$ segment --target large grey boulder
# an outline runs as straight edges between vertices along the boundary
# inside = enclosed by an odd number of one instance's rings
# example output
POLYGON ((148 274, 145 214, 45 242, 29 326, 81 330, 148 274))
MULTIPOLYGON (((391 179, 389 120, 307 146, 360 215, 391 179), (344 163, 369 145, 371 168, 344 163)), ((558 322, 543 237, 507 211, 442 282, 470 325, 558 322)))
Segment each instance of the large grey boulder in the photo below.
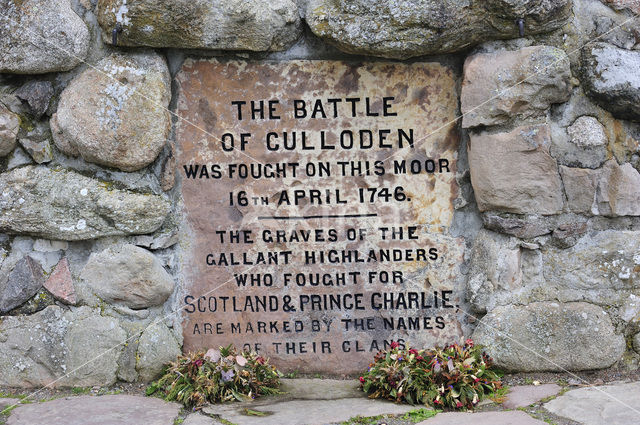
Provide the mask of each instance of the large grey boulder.
POLYGON ((87 161, 128 171, 133 171, 143 168, 153 162, 165 145, 170 128, 169 113, 167 109, 170 99, 170 77, 165 59, 156 53, 141 52, 132 54, 116 53, 103 59, 93 68, 88 68, 75 78, 61 94, 57 112, 52 116, 51 127, 54 140, 60 150, 71 156, 80 156, 87 161))
POLYGON ((479 1, 457 0, 405 0, 401 1, 369 0, 344 1, 338 0, 309 0, 306 10, 306 20, 313 32, 346 52, 379 56, 390 58, 405 59, 414 56, 455 52, 489 40, 519 38, 519 31, 515 21, 520 18, 524 19, 526 33, 530 35, 547 32, 561 27, 571 14, 571 0, 493 0, 479 1))
POLYGON ((467 58, 464 67, 464 75, 461 96, 461 108, 463 115, 463 127, 491 126, 510 122, 515 119, 540 119, 546 117, 546 112, 551 104, 566 102, 569 98, 571 86, 570 82, 571 76, 569 59, 565 52, 557 48, 548 46, 533 46, 514 51, 501 51, 475 54, 467 58))
POLYGON ((0 385, 15 387, 38 387, 51 384, 56 387, 74 386, 109 385, 116 382, 117 360, 122 350, 126 334, 119 326, 115 319, 100 316, 99 310, 94 310, 84 307, 67 312, 58 306, 51 306, 30 316, 7 316, 0 323, 0 385))
POLYGON ((133 245, 126 244, 121 246, 114 246, 106 249, 101 252, 92 254, 81 273, 81 277, 99 298, 111 304, 121 304, 133 309, 139 309, 159 305, 165 302, 172 292, 174 287, 173 278, 165 271, 160 262, 153 254, 146 250, 133 245))
POLYGON ((135 192, 113 188, 111 184, 64 169, 51 169, 40 166, 26 166, 0 174, 0 232, 28 234, 54 240, 84 240, 102 237, 152 233, 162 225, 170 209, 169 201, 160 196, 135 192))
POLYGON ((4 284, 0 283, 0 314, 4 314, 21 305, 35 295, 43 285, 44 281, 44 277, 42 268, 39 263, 27 255, 17 262, 4 284))
POLYGON ((11 0, 3 2, 0 20, 0 72, 27 74, 36 74, 71 70, 86 58, 89 45, 89 32, 87 27, 79 16, 73 11, 69 0, 11 0))
POLYGON ((219 0, 214 2, 206 0, 146 0, 129 2, 120 0, 99 0, 97 14, 105 42, 112 43, 112 32, 118 23, 122 29, 117 38, 117 44, 124 46, 140 46, 230 50, 269 51, 283 50, 292 44, 301 34, 302 27, 295 0, 219 0))
POLYGON ((583 51, 582 60, 582 81, 584 85, 586 94, 592 98, 603 108, 609 111, 618 118, 640 121, 640 51, 631 51, 619 48, 602 42, 589 44, 583 51))
POLYGON ((548 125, 518 127, 511 132, 497 133, 484 132, 477 134, 471 134, 468 151, 472 185, 480 212, 492 210, 525 214, 530 213, 534 214, 551 215, 560 212, 563 206, 562 189, 557 163, 549 154, 550 138, 548 125))
POLYGON ((602 308, 588 303, 580 302, 563 304, 547 302, 520 306, 509 305, 497 307, 484 317, 472 335, 474 341, 485 346, 488 353, 494 360, 497 366, 505 369, 528 372, 543 371, 574 371, 607 368, 620 359, 625 349, 625 341, 622 335, 616 334, 610 318, 602 308))
POLYGON ((171 331, 162 323, 157 323, 153 322, 142 334, 139 339, 136 368, 142 381, 150 381, 156 379, 161 373, 165 365, 176 360, 177 356, 183 352, 180 345, 171 331))

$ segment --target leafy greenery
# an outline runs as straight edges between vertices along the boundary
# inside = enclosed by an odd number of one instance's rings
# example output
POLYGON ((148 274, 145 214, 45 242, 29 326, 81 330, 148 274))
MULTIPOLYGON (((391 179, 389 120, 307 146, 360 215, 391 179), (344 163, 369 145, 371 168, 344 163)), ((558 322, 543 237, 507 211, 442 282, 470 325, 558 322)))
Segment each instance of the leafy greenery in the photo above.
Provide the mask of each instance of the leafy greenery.
POLYGON ((87 394, 89 393, 91 389, 87 387, 73 387, 71 390, 71 392, 75 395, 80 395, 87 394))
POLYGON ((422 409, 411 410, 401 417, 406 420, 410 420, 417 423, 423 421, 432 417, 441 412, 440 410, 435 410, 431 409, 421 408, 422 409))
POLYGON ((440 348, 418 350, 407 347, 401 347, 397 342, 393 342, 390 349, 378 352, 367 370, 360 378, 361 387, 364 392, 368 393, 370 398, 382 398, 395 401, 439 407, 459 408, 472 408, 485 397, 497 391, 502 386, 499 375, 491 369, 492 361, 480 346, 475 346, 472 340, 468 339, 463 346, 455 344, 440 348))
POLYGON ((211 349, 206 352, 201 351, 181 356, 165 368, 163 376, 147 388, 147 395, 157 395, 166 400, 182 402, 187 407, 200 406, 207 403, 238 401, 255 398, 262 395, 279 394, 278 386, 281 374, 264 358, 253 352, 246 351, 239 353, 234 346, 230 345, 217 350, 211 349))
POLYGON ((342 425, 370 425, 374 424, 385 417, 384 415, 366 417, 358 415, 358 416, 353 417, 348 420, 340 423, 342 425))

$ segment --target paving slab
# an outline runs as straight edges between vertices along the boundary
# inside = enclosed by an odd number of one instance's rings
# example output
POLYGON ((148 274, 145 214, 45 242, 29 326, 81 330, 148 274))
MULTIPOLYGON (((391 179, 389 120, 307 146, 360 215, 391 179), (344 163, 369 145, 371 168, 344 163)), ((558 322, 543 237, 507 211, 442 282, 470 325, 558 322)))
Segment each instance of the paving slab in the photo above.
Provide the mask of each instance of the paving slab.
POLYGON ((418 423, 418 425, 547 425, 542 421, 533 418, 524 412, 520 411, 509 411, 507 412, 494 412, 472 413, 453 412, 449 413, 441 413, 430 419, 418 423))
POLYGON ((555 414, 575 421, 585 425, 627 425, 640 423, 640 382, 609 385, 582 388, 570 391, 543 405, 547 410, 555 414))
POLYGON ((134 424, 155 425, 172 425, 177 417, 181 408, 179 404, 165 402, 157 398, 127 395, 106 395, 104 396, 83 396, 62 398, 46 402, 21 405, 13 410, 7 421, 7 425, 108 425, 130 425, 134 424))
POLYGON ((360 397, 335 400, 296 400, 258 405, 242 403, 237 403, 226 405, 214 405, 206 407, 202 410, 208 414, 215 414, 228 421, 238 425, 323 425, 328 423, 345 421, 358 415, 367 417, 388 414, 403 414, 416 408, 415 406, 395 404, 387 401, 375 400, 360 397), (268 416, 260 416, 252 415, 247 411, 260 412, 268 416))
POLYGON ((545 384, 541 385, 531 385, 515 386, 510 388, 505 400, 502 404, 503 407, 507 409, 516 409, 520 407, 526 407, 543 399, 558 394, 562 388, 562 387, 556 384, 545 384))
POLYGON ((188 416, 181 425, 217 425, 221 423, 212 418, 199 413, 195 413, 188 416))
POLYGON ((358 381, 354 379, 348 380, 322 379, 306 379, 282 379, 280 390, 284 392, 286 397, 293 399, 308 400, 331 400, 347 398, 354 398, 363 397, 364 393, 360 389, 360 385, 358 381))
POLYGON ((20 403, 20 400, 16 398, 0 398, 0 411, 4 410, 6 408, 20 403))

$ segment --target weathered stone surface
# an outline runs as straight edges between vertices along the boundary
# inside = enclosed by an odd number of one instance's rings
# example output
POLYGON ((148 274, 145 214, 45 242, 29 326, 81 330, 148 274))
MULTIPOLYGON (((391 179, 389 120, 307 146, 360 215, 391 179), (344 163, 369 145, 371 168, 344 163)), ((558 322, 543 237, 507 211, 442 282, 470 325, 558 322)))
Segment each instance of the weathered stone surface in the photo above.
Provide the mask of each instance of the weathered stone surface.
POLYGON ((26 1, 10 0, 3 5, 3 12, 0 16, 0 50, 3 54, 0 58, 0 72, 28 74, 35 74, 70 70, 79 64, 86 56, 89 44, 89 32, 86 26, 79 16, 73 11, 69 0, 32 0, 26 1))
POLYGON ((165 58, 153 52, 116 53, 104 58, 96 65, 96 69, 88 68, 75 78, 61 94, 57 112, 52 116, 51 127, 54 139, 59 149, 69 155, 80 156, 87 161, 128 171, 141 169, 153 162, 164 146, 169 130, 169 114, 167 110, 170 98, 170 78, 165 58))
POLYGON ((529 216, 525 217, 511 216, 505 216, 489 212, 482 214, 483 224, 487 229, 525 239, 533 238, 551 233, 556 225, 546 217, 542 216, 529 216))
POLYGON ((510 294, 521 287, 522 283, 521 257, 520 248, 516 239, 483 230, 476 237, 471 254, 471 264, 467 283, 468 299, 475 312, 486 313, 487 306, 493 301, 497 293, 503 292, 510 294))
POLYGON ((331 400, 362 397, 363 393, 357 380, 350 380, 294 378, 296 379, 282 379, 280 389, 289 397, 306 400, 331 400))
POLYGON ((453 201, 460 195, 456 177, 459 136, 454 123, 458 105, 453 70, 437 62, 409 64, 377 62, 358 64, 334 61, 294 61, 267 63, 187 59, 177 77, 177 113, 199 127, 215 132, 222 128, 234 134, 252 133, 245 151, 224 151, 218 140, 204 138, 194 125, 178 124, 176 142, 187 233, 181 269, 185 271, 184 351, 246 343, 245 335, 231 333, 231 324, 254 327, 268 315, 270 321, 298 323, 304 329, 294 334, 272 331, 253 334, 252 344, 261 343, 261 352, 282 369, 337 374, 361 372, 371 360, 371 352, 401 338, 417 346, 430 346, 461 339, 464 333, 453 306, 462 301, 463 279, 460 272, 464 250, 464 238, 451 236, 454 214, 453 201), (443 324, 427 331, 385 326, 382 318, 396 322, 425 314, 417 305, 377 309, 376 293, 406 299, 408 292, 420 293, 432 303, 433 291, 452 291, 450 307, 431 305, 443 324), (229 178, 229 164, 258 168, 259 164, 300 163, 297 173, 265 178, 229 178), (279 120, 248 119, 250 104, 244 105, 242 121, 228 100, 249 101, 259 99, 280 99, 274 107, 279 120), (193 172, 195 165, 221 164, 224 176, 218 185, 207 179, 188 177, 183 164, 193 172), (373 202, 359 197, 361 193, 402 186, 409 199, 373 202), (283 199, 302 189, 330 190, 329 201, 288 202, 283 199), (412 239, 383 239, 379 227, 412 225, 419 231, 412 239), (251 231, 256 243, 228 243, 228 239, 209 237, 237 229, 251 231), (236 283, 234 273, 242 279, 249 274, 273 277, 273 286, 253 286, 236 283), (374 320, 370 333, 337 325, 348 313, 350 319, 374 320), (401 165, 423 168, 426 162, 441 159, 450 165, 435 172, 401 172, 401 165), (410 278, 392 285, 367 276, 399 269, 410 278), (268 198, 268 203, 230 205, 229 192, 268 198), (398 258, 398 254, 427 248, 437 248, 437 258, 398 258), (314 300, 344 298, 348 306, 311 307, 306 303, 312 295, 314 300), (290 260, 264 264, 259 258, 263 253, 291 251, 290 260), (295 118, 293 99, 306 99, 307 119, 295 118), (415 134, 414 146, 399 147, 398 129, 415 134), (211 310, 216 302, 220 307, 226 296, 240 307, 220 314, 211 310), (350 242, 347 237, 348 229, 360 226, 370 236, 350 242), (203 333, 202 324, 216 320, 226 334, 203 333), (384 176, 364 171, 378 157, 385 170, 384 176), (331 174, 318 178, 311 169, 320 163, 328 164, 331 174), (196 309, 188 300, 210 299, 212 308, 196 309), (311 103, 325 109, 326 118, 311 118, 311 103), (267 299, 272 303, 267 312, 246 305, 267 299), (348 300, 355 296, 363 301, 357 310, 351 309, 348 300), (284 343, 297 346, 296 356, 283 351, 284 343), (286 242, 260 236, 287 233, 286 242), (313 323, 331 323, 330 328, 314 332, 313 323), (361 97, 355 113, 346 99, 361 97), (429 134, 440 128, 439 136, 420 141, 419 136, 429 134), (383 97, 394 115, 383 117, 383 97), (386 143, 380 144, 379 134, 390 128, 386 143), (377 116, 367 115, 365 95, 377 116), (297 146, 291 150, 292 130, 297 132, 297 146), (335 110, 325 99, 341 99, 335 110), (336 238, 321 235, 334 228, 336 238), (391 249, 399 261, 387 261, 391 249), (367 255, 377 256, 382 261, 363 260, 367 255), (301 131, 306 131, 305 148, 301 144, 301 131), (371 145, 365 129, 372 129, 373 137, 371 145), (287 149, 283 146, 285 129, 288 135, 287 149), (353 131, 354 145, 350 145, 348 133, 353 131), (305 261, 306 251, 316 259, 305 261), (338 189, 340 201, 330 194, 338 189), (325 148, 320 148, 324 134, 325 148))
POLYGON ((540 301, 558 301, 566 303, 585 301, 604 307, 621 306, 616 309, 608 309, 609 314, 626 322, 633 320, 640 312, 640 302, 633 304, 640 271, 640 237, 638 232, 608 230, 585 235, 587 228, 586 222, 559 223, 553 234, 554 243, 532 249, 525 248, 525 244, 521 244, 516 272, 519 279, 512 279, 513 273, 495 273, 508 261, 516 268, 513 240, 487 232, 479 235, 472 251, 467 296, 474 311, 481 312, 490 311, 497 306, 512 305, 523 305, 540 301), (496 261, 495 265, 484 261, 496 261))
POLYGON ((528 406, 541 400, 559 393, 562 388, 556 384, 544 384, 542 385, 523 385, 510 387, 505 400, 502 404, 503 407, 507 409, 515 409, 528 406))
POLYGON ((66 257, 61 260, 45 282, 44 287, 58 300, 64 303, 74 305, 77 303, 77 299, 73 283, 72 277, 70 272, 67 258, 66 257))
POLYGON ((603 108, 609 111, 618 118, 640 121, 640 52, 626 50, 604 43, 592 43, 583 50, 582 63, 582 80, 586 93, 592 98, 603 108))
POLYGON ((40 288, 36 294, 23 304, 6 314, 17 316, 18 315, 30 315, 42 310, 55 303, 54 297, 43 288, 40 288))
POLYGON ((395 414, 400 415, 414 409, 414 406, 397 404, 385 401, 368 399, 364 397, 335 400, 299 400, 279 402, 253 403, 241 403, 210 405, 203 409, 205 413, 218 415, 222 418, 237 425, 280 425, 285 424, 308 425, 324 425, 328 423, 342 422, 358 415, 366 417, 388 414, 395 414), (264 416, 250 416, 245 413, 246 408, 257 411, 268 413, 264 416))
POLYGON ((544 251, 543 271, 549 293, 553 294, 553 298, 565 302, 583 300, 605 306, 620 304, 626 299, 629 292, 637 288, 640 284, 640 232, 608 230, 585 236, 574 246, 568 249, 559 249, 550 247, 544 251))
POLYGON ((530 213, 548 215, 560 212, 563 206, 561 184, 556 161, 549 155, 549 127, 542 125, 519 127, 508 133, 491 134, 486 132, 471 135, 468 151, 472 183, 478 207, 482 211, 494 210, 524 214, 530 213))
POLYGON ((640 333, 636 333, 638 334, 635 334, 632 341, 634 350, 639 354, 640 354, 640 333))
POLYGON ((218 425, 218 421, 208 416, 204 415, 200 413, 195 413, 189 415, 184 421, 181 425, 218 425))
POLYGON ((0 191, 3 195, 0 199, 0 230, 9 233, 23 233, 56 240, 83 240, 109 236, 151 233, 160 227, 169 211, 169 204, 164 198, 155 195, 135 193, 124 190, 111 188, 109 183, 83 176, 75 172, 61 169, 50 169, 39 166, 25 166, 0 175, 0 191))
POLYGON ((569 210, 576 213, 583 213, 616 217, 617 216, 640 216, 640 174, 631 164, 626 163, 621 166, 614 160, 610 160, 600 169, 596 170, 576 168, 572 168, 561 166, 560 170, 567 197, 569 210))
POLYGON ((637 422, 640 409, 640 399, 637 395, 640 391, 640 383, 635 382, 583 388, 569 391, 544 405, 545 409, 557 415, 585 425, 625 425, 637 422))
POLYGON ((625 342, 623 336, 616 333, 609 317, 603 309, 597 306, 581 302, 563 304, 553 303, 535 303, 525 306, 499 306, 486 315, 473 333, 474 341, 485 346, 497 365, 507 370, 534 371, 584 370, 605 368, 610 366, 620 359, 625 349, 625 342))
MULTIPOLYGON (((571 167, 595 169, 601 167, 608 158, 608 150, 622 144, 616 141, 619 125, 619 121, 613 119, 612 115, 593 103, 589 97, 585 95, 581 85, 573 89, 570 99, 565 103, 554 105, 548 122, 550 126, 552 145, 549 151, 559 164, 571 167), (595 145, 591 140, 600 140, 595 145), (600 129, 604 131, 604 138, 600 132, 600 129)), ((575 69, 580 69, 577 64, 575 69)))
POLYGON ((518 411, 512 411, 508 412, 489 412, 473 413, 453 412, 441 413, 430 419, 418 423, 417 425, 458 425, 462 424, 485 425, 543 425, 545 422, 533 418, 524 412, 518 411))
POLYGON ((592 214, 597 211, 596 191, 598 186, 599 178, 601 173, 596 170, 559 166, 567 200, 567 206, 570 212, 592 214))
POLYGON ((59 387, 72 386, 110 385, 116 381, 117 360, 125 340, 125 333, 118 325, 115 319, 100 316, 99 310, 94 310, 84 307, 67 312, 58 306, 51 306, 30 316, 7 316, 0 324, 0 385, 16 387, 37 387, 47 385, 66 374, 71 373, 52 385, 59 387))
POLYGON ((44 281, 43 272, 42 267, 35 260, 27 256, 17 262, 13 269, 9 274, 6 283, 0 285, 0 314, 6 313, 11 310, 19 306, 35 295, 42 286, 44 281))
POLYGON ((18 146, 13 151, 8 157, 7 170, 12 170, 23 165, 32 164, 34 163, 32 159, 22 148, 18 146))
POLYGON ((67 374, 59 386, 89 386, 96 385, 107 386, 116 382, 118 365, 117 361, 126 341, 126 333, 119 325, 116 319, 109 317, 104 317, 98 314, 94 314, 84 318, 72 317, 68 319, 70 324, 66 332, 64 340, 66 350, 62 367, 67 374))
POLYGON ((178 355, 182 353, 181 347, 172 332, 162 323, 154 323, 148 327, 142 334, 139 340, 137 361, 136 368, 139 374, 140 379, 144 381, 150 381, 156 379, 161 373, 164 366, 170 362, 175 361, 178 355))
POLYGON ((51 162, 53 155, 50 142, 48 139, 37 141, 31 138, 21 138, 19 140, 20 144, 24 149, 31 157, 37 164, 41 164, 51 162))
POLYGON ((19 88, 14 94, 18 98, 27 104, 30 112, 36 119, 40 119, 48 109, 52 97, 54 93, 53 84, 49 81, 30 81, 19 88))
POLYGON ((622 10, 627 9, 631 11, 636 13, 640 13, 640 0, 600 0, 604 3, 612 7, 617 10, 622 10))
POLYGON ((171 425, 178 417, 181 407, 178 403, 169 403, 157 398, 118 394, 119 395, 89 396, 69 397, 41 403, 23 405, 15 409, 7 421, 7 425, 28 425, 32 424, 47 425, 59 425, 63 420, 66 425, 129 425, 134 424, 157 425, 171 425))
POLYGON ((455 52, 485 41, 495 39, 518 38, 517 18, 524 18, 526 34, 544 33, 561 27, 570 14, 572 2, 565 0, 553 0, 549 1, 531 0, 470 2, 457 0, 413 0, 398 2, 360 0, 347 2, 335 0, 309 0, 306 11, 307 22, 315 34, 328 40, 342 50, 347 52, 402 59, 422 55, 455 52))
POLYGON ((145 308, 163 304, 172 292, 174 287, 173 279, 164 269, 158 259, 151 252, 136 246, 127 244, 108 248, 101 252, 92 254, 82 272, 81 277, 101 300, 114 304, 121 304, 134 309, 145 308))
POLYGON ((584 147, 605 146, 608 144, 608 139, 604 127, 595 117, 585 116, 581 116, 567 129, 571 138, 571 142, 578 146, 584 147))
POLYGON ((0 157, 8 155, 16 146, 17 137, 19 129, 20 121, 17 115, 14 114, 4 107, 0 106, 0 157))
POLYGON ((628 323, 636 323, 640 321, 640 297, 636 296, 637 295, 631 293, 621 306, 619 307, 619 311, 618 316, 624 321, 628 323))
POLYGON ((471 55, 465 62, 461 98, 461 108, 463 115, 463 128, 495 125, 510 122, 514 119, 539 119, 545 116, 551 104, 564 102, 569 99, 571 84, 570 62, 565 52, 555 47, 543 46, 532 46, 511 52, 501 51, 471 55), (526 83, 518 83, 526 79, 526 83))
POLYGON ((178 48, 265 51, 283 50, 295 42, 301 33, 302 27, 296 4, 294 0, 256 0, 252 1, 234 0, 224 0, 213 3, 205 0, 170 0, 148 0, 129 2, 118 0, 99 0, 97 13, 99 22, 103 31, 103 40, 107 43, 112 43, 112 31, 118 22, 123 30, 118 36, 117 45, 129 46, 174 47, 178 48))
POLYGON ((602 215, 611 216, 640 216, 640 174, 631 164, 627 163, 620 165, 614 160, 610 160, 603 167, 598 186, 597 195, 598 213, 602 215))

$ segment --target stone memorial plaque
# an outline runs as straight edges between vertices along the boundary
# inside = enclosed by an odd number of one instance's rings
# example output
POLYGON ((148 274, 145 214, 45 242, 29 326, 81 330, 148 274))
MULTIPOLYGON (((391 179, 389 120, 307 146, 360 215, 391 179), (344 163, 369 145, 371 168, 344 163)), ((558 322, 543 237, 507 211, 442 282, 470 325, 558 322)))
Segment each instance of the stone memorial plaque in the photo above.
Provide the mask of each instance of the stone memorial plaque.
POLYGON ((455 77, 450 69, 438 63, 374 63, 358 64, 330 61, 302 61, 278 63, 222 62, 214 60, 187 60, 179 74, 177 150, 185 223, 182 264, 186 281, 182 301, 185 351, 233 344, 265 354, 282 370, 340 374, 361 371, 377 351, 388 347, 392 341, 419 347, 459 341, 463 337, 456 307, 460 301, 459 268, 463 259, 463 240, 449 235, 459 189, 455 178, 459 136, 454 122, 457 108, 455 77))

